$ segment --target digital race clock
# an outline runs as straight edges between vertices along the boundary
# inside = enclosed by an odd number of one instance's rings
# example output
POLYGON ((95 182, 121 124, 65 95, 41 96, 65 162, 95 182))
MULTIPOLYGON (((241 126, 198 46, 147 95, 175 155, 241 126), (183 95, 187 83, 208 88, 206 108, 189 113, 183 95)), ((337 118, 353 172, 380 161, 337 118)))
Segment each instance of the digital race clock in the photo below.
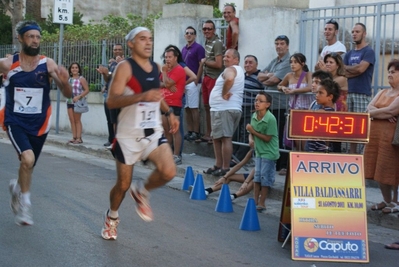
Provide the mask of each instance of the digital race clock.
POLYGON ((370 123, 370 118, 369 113, 336 112, 318 111, 308 110, 290 110, 289 123, 288 139, 309 139, 313 140, 318 139, 324 140, 343 141, 357 142, 364 143, 368 142, 370 123))

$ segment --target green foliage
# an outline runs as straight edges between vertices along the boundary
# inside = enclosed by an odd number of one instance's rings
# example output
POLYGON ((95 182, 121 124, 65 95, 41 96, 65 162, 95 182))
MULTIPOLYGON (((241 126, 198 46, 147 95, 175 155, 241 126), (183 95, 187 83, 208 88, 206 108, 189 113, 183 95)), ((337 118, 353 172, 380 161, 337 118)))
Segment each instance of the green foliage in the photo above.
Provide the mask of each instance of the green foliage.
MULTIPOLYGON (((155 15, 150 15, 144 19, 140 16, 129 14, 125 18, 113 15, 108 15, 104 18, 102 23, 97 24, 89 23, 85 25, 69 25, 64 32, 64 40, 68 41, 87 40, 94 41, 106 39, 120 38, 125 36, 130 30, 138 26, 143 26, 153 30, 154 20, 160 18, 161 14, 160 13, 155 15)), ((51 33, 47 31, 42 31, 43 41, 46 42, 57 42, 59 38, 59 29, 56 29, 54 33, 51 33)))
POLYGON ((214 7, 213 10, 213 17, 216 18, 221 18, 223 17, 223 13, 222 12, 218 7, 214 7))
POLYGON ((7 15, 1 10, 0 13, 0 33, 1 31, 0 38, 0 44, 11 44, 12 42, 12 25, 11 18, 7 15))
POLYGON ((169 0, 166 4, 186 3, 195 4, 212 5, 214 7, 218 7, 219 5, 219 0, 169 0))
MULTIPOLYGON (((43 30, 50 34, 58 33, 57 32, 58 28, 59 30, 60 25, 56 23, 53 23, 53 12, 51 8, 50 11, 50 12, 47 18, 44 22, 40 22, 39 24, 43 30)), ((67 24, 64 29, 66 29, 71 26, 74 25, 82 26, 83 24, 82 17, 83 19, 83 14, 80 14, 82 13, 76 11, 74 7, 73 18, 73 24, 71 25, 67 24)))

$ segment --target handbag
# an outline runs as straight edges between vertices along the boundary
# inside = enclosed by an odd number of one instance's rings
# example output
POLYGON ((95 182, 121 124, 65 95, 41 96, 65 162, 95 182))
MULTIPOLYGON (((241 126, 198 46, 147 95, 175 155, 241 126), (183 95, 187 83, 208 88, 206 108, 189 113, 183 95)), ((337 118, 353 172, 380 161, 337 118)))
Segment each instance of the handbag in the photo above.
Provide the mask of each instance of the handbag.
POLYGON ((398 119, 399 121, 399 115, 397 118, 397 121, 395 130, 392 142, 392 145, 399 146, 399 124, 398 119))
POLYGON ((85 113, 89 111, 88 103, 86 98, 84 97, 78 100, 78 101, 74 103, 74 112, 77 113, 85 113))

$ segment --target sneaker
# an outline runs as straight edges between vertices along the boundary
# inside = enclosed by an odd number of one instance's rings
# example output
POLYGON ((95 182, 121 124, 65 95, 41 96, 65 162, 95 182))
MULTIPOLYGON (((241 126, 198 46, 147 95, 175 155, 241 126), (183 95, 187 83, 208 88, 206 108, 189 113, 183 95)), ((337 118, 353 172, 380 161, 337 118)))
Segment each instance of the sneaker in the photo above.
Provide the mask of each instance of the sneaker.
POLYGON ((15 217, 15 222, 16 224, 21 226, 24 225, 33 225, 32 214, 30 210, 31 209, 31 205, 22 205, 20 202, 19 204, 19 208, 17 213, 15 217))
POLYGON ((17 179, 11 179, 9 185, 9 191, 11 195, 10 207, 13 212, 16 215, 18 213, 19 207, 19 196, 20 190, 17 181, 17 179))
POLYGON ((182 164, 182 160, 181 156, 173 155, 173 158, 176 165, 181 165, 182 164))
POLYGON ((107 147, 111 145, 111 143, 109 141, 105 143, 104 142, 103 146, 107 147))
POLYGON ((113 146, 111 143, 110 145, 105 148, 108 150, 112 150, 113 146))
POLYGON ((194 132, 190 135, 188 140, 190 141, 194 141, 201 138, 200 134, 194 132))
POLYGON ((136 211, 137 213, 144 221, 149 222, 153 220, 153 215, 152 210, 149 204, 149 193, 146 195, 141 193, 139 188, 143 188, 142 182, 140 182, 137 184, 132 183, 129 192, 131 196, 136 202, 136 211))
POLYGON ((110 218, 108 215, 108 210, 103 214, 104 224, 101 233, 102 237, 106 240, 116 240, 117 238, 117 227, 120 221, 119 218, 115 219, 115 220, 110 218))
POLYGON ((192 134, 188 133, 184 135, 184 140, 190 141, 190 138, 192 134))

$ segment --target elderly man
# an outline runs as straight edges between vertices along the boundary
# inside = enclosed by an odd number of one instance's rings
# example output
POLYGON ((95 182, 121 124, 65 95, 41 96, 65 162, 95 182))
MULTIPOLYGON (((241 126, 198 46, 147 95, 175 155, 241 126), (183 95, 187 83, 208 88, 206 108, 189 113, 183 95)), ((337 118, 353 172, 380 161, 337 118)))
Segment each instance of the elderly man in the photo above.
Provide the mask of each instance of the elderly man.
POLYGON ((327 44, 323 49, 321 53, 320 52, 320 57, 315 67, 316 70, 320 69, 325 70, 324 57, 328 54, 334 52, 340 55, 346 53, 346 48, 341 42, 337 40, 339 25, 336 21, 331 19, 325 23, 324 34, 327 44))
MULTIPOLYGON (((234 139, 242 143, 248 143, 248 134, 245 128, 248 123, 250 123, 252 112, 254 109, 254 101, 257 94, 260 90, 264 90, 264 86, 257 78, 260 71, 258 68, 258 60, 256 56, 252 55, 247 55, 244 59, 245 78, 245 82, 244 86, 245 90, 243 100, 243 105, 242 116, 240 120, 238 128, 236 132, 237 138, 235 137, 234 139)), ((234 148, 234 155, 230 166, 234 166, 236 164, 240 161, 243 160, 249 150, 249 146, 237 145, 234 148)))
POLYGON ((236 10, 233 4, 225 4, 223 11, 223 16, 228 25, 226 37, 226 49, 234 49, 238 50, 238 45, 239 29, 238 24, 239 26, 239 18, 236 17, 236 10))
MULTIPOLYGON (((279 35, 275 40, 275 46, 277 54, 277 58, 273 59, 265 69, 259 73, 258 80, 262 82, 266 86, 264 90, 271 90, 276 91, 273 97, 274 100, 271 107, 271 111, 278 121, 279 145, 280 148, 284 148, 283 143, 283 139, 284 127, 286 119, 287 105, 287 99, 286 95, 277 93, 277 86, 281 81, 287 73, 291 71, 290 64, 289 41, 288 37, 284 35, 279 35)), ((281 153, 281 156, 277 162, 276 166, 277 170, 280 170, 279 175, 285 175, 287 165, 288 153, 281 153)))
POLYGON ((216 176, 222 176, 226 174, 230 166, 230 161, 232 154, 233 147, 232 142, 232 137, 239 123, 241 116, 244 83, 245 77, 243 69, 239 66, 239 53, 234 49, 228 49, 223 58, 223 62, 226 69, 220 74, 210 95, 210 105, 212 129, 212 133, 211 134, 214 141, 215 165, 204 172, 208 174, 212 174, 216 176))
MULTIPOLYGON (((354 49, 345 54, 344 61, 345 75, 348 79, 348 95, 347 99, 348 111, 353 112, 366 112, 367 107, 371 99, 372 92, 371 85, 375 61, 375 52, 366 42, 366 26, 361 23, 356 23, 352 30, 352 38, 355 45, 354 49)), ((350 143, 350 153, 353 154, 357 153, 357 143, 350 143)))

